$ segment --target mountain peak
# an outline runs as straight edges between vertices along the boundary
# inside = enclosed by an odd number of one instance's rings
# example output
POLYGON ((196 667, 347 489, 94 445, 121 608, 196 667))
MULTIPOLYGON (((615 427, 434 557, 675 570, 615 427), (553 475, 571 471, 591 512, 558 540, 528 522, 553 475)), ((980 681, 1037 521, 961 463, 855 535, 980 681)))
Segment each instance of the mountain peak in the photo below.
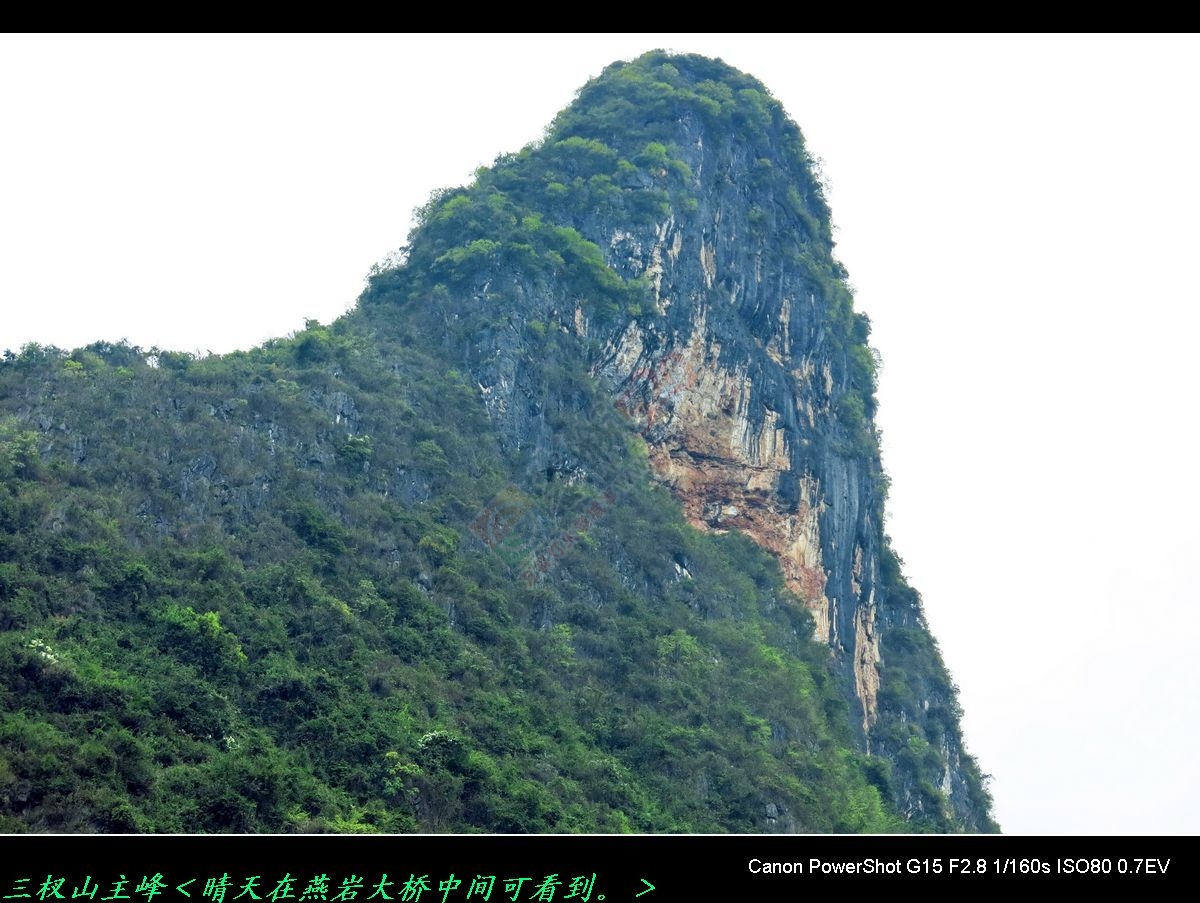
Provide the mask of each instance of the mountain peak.
POLYGON ((797 127, 758 82, 718 61, 654 52, 604 70, 552 124, 543 141, 499 158, 466 186, 434 193, 396 266, 373 274, 355 312, 246 353, 198 359, 99 343, 68 355, 35 347, 0 366, 0 510, 5 546, 0 683, 17 703, 3 724, 11 792, 0 826, 53 830, 678 831, 682 832, 992 830, 984 781, 962 742, 955 691, 882 527, 885 484, 875 431, 874 356, 830 240, 829 213, 797 127))
MULTIPOLYGON (((527 450, 536 471, 561 465, 579 481, 596 480, 604 465, 588 447, 567 444, 543 427, 546 402, 521 386, 537 386, 544 329, 572 338, 588 369, 636 428, 654 476, 675 494, 690 525, 703 532, 742 532, 777 559, 789 589, 812 616, 814 636, 826 645, 852 707, 863 747, 901 762, 908 739, 938 737, 947 815, 956 824, 985 827, 978 778, 954 728, 926 728, 928 711, 954 711, 954 693, 932 646, 927 653, 932 682, 917 694, 901 668, 887 668, 888 647, 927 633, 918 598, 904 580, 882 529, 886 486, 874 423, 877 356, 868 344, 871 323, 855 309, 845 270, 833 255, 830 212, 800 130, 760 82, 717 60, 655 52, 604 69, 553 122, 544 140, 479 171, 474 185, 434 197, 409 245, 419 279, 431 273, 457 319, 453 327, 419 316, 422 334, 441 335, 481 387, 506 447, 527 450)), ((932 807, 913 771, 901 780, 905 810, 922 813, 932 807)), ((367 303, 405 294, 383 279, 367 303)), ((907 661, 907 652, 892 651, 891 661, 907 661)))

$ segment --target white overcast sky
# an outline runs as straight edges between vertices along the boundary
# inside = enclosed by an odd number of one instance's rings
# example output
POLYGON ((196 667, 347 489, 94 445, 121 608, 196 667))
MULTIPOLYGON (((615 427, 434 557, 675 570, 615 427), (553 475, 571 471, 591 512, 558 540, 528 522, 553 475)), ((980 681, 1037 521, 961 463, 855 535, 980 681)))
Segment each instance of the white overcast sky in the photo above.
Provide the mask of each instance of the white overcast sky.
POLYGON ((540 137, 546 124, 604 65, 657 47, 713 55, 760 78, 799 124, 825 168, 839 249, 884 359, 880 393, 885 465, 893 479, 888 525, 961 692, 968 746, 991 776, 999 822, 1008 833, 1200 833, 1200 692, 1195 646, 1200 638, 1194 349, 1200 321, 1196 263, 1200 256, 1200 38, 1155 36, 879 36, 644 34, 639 35, 165 36, 0 36, 0 350, 34 341, 69 348, 101 339, 201 352, 245 348, 301 328, 306 317, 328 322, 352 306, 371 265, 405 242, 413 210, 436 188, 466 183, 475 168, 540 137))

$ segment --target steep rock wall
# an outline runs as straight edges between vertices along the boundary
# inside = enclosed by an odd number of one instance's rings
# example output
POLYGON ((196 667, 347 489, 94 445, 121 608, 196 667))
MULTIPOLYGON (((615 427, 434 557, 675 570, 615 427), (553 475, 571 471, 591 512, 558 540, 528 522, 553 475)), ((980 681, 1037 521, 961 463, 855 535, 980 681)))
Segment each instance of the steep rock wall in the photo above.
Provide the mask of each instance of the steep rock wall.
MULTIPOLYGON (((833 256, 830 214, 800 132, 760 85, 717 62, 652 54, 630 65, 613 67, 583 90, 540 145, 499 161, 466 195, 449 199, 466 228, 429 250, 414 242, 414 259, 472 261, 448 310, 479 310, 479 329, 444 320, 442 334, 471 333, 461 355, 508 449, 527 456, 529 472, 557 472, 592 480, 604 455, 554 431, 555 410, 595 403, 582 388, 571 397, 543 391, 545 370, 561 363, 530 354, 529 334, 550 331, 576 340, 592 375, 644 440, 652 471, 678 498, 690 523, 701 531, 743 531, 778 559, 787 586, 812 614, 815 635, 830 647, 832 669, 842 684, 863 749, 891 762, 894 774, 880 782, 907 814, 973 830, 990 828, 980 777, 962 747, 954 693, 921 613, 919 597, 906 584, 882 530, 885 479, 874 424, 874 355, 867 345, 869 323, 854 307, 845 271, 833 256), (558 278, 564 256, 593 254, 627 285, 643 287, 640 301, 614 303, 604 280, 586 285, 558 278), (520 239, 506 255, 477 222, 512 205, 502 228, 520 239), (642 128, 615 128, 611 110, 647 109, 642 128), (585 242, 591 251, 543 245, 549 223, 556 239, 585 242)), ((426 313, 436 334, 440 302, 434 301, 426 313)))
MULTIPOLYGON (((874 722, 879 688, 876 591, 880 534, 872 517, 879 504, 878 465, 870 456, 838 453, 835 446, 844 439, 835 404, 847 381, 845 358, 829 335, 824 290, 803 266, 783 258, 771 245, 779 235, 751 224, 763 214, 764 198, 749 198, 741 188, 751 180, 749 154, 734 141, 707 140, 698 122, 681 121, 683 158, 692 173, 696 211, 678 214, 640 232, 623 227, 590 237, 609 250, 610 265, 630 275, 647 277, 664 323, 657 329, 634 322, 609 341, 595 369, 643 431, 654 472, 677 493, 692 524, 703 530, 742 530, 779 558, 788 586, 812 611, 818 637, 829 644, 858 703, 865 738, 874 722)), ((796 221, 792 243, 797 256, 809 240, 796 221)))

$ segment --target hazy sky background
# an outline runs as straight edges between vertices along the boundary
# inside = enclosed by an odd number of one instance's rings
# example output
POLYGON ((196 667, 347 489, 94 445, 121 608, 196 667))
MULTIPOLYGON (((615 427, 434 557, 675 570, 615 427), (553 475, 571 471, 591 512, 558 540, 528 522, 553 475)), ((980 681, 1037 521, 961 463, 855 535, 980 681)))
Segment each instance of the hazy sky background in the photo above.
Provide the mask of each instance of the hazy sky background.
POLYGON ((991 776, 998 820, 1008 833, 1200 833, 1200 687, 1196 655, 1200 618, 1195 342, 1200 328, 1197 264, 1200 259, 1200 40, 1194 36, 878 36, 645 34, 493 36, 0 36, 0 350, 33 341, 69 348, 101 339, 200 352, 245 348, 301 328, 306 317, 328 322, 352 306, 372 264, 405 242, 413 211, 436 188, 466 183, 475 168, 535 140, 578 88, 607 64, 657 47, 715 55, 762 80, 802 128, 811 151, 824 161, 839 250, 884 360, 880 391, 884 463, 893 480, 888 526, 961 693, 968 747, 991 776))

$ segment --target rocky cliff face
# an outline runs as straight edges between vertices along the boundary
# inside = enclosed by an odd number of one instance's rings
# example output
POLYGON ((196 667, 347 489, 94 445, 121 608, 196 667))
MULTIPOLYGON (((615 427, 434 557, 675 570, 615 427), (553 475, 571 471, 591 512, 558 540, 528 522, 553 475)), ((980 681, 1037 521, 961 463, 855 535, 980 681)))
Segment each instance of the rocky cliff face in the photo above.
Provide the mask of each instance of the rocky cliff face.
MULTIPOLYGON (((738 134, 714 134, 699 121, 684 117, 674 144, 692 175, 689 187, 697 201, 696 209, 632 233, 623 228, 588 236, 609 250, 609 264, 652 280, 654 304, 664 320, 647 328, 635 321, 608 342, 596 369, 614 392, 632 400, 626 410, 643 427, 655 473, 678 494, 691 523, 699 529, 744 531, 778 558, 789 587, 812 612, 817 637, 828 644, 852 685, 866 742, 877 719, 880 671, 878 602, 881 486, 879 462, 872 443, 849 433, 838 416, 850 393, 870 394, 872 385, 852 383, 848 349, 831 322, 831 306, 846 302, 844 284, 816 277, 803 255, 816 258, 837 278, 829 240, 810 234, 801 209, 791 210, 771 186, 755 193, 756 169, 791 171, 793 200, 807 161, 791 159, 782 139, 747 149, 738 134)), ((813 219, 828 215, 810 198, 813 219)), ((869 434, 869 420, 854 426, 869 434)))
POLYGON ((504 309, 509 328, 467 324, 462 356, 508 444, 531 453, 531 469, 560 469, 584 481, 597 471, 596 449, 566 445, 546 424, 550 409, 565 402, 539 393, 545 361, 531 359, 523 337, 532 325, 576 337, 594 376, 641 436, 654 474, 676 494, 691 525, 703 531, 741 531, 777 558, 790 591, 811 614, 815 636, 826 643, 851 705, 862 746, 893 763, 890 788, 901 810, 914 817, 936 811, 951 824, 975 831, 989 826, 980 775, 963 751, 953 690, 923 621, 918 596, 906 585, 881 528, 885 488, 873 419, 875 355, 867 345, 869 321, 854 311, 845 272, 834 257, 829 213, 799 130, 760 84, 714 60, 653 54, 606 70, 558 119, 542 145, 501 160, 468 192, 433 205, 425 226, 453 219, 459 232, 430 250, 428 234, 417 233, 410 254, 437 263, 461 250, 458 290, 470 309, 504 309), (539 256, 540 266, 523 265, 502 247, 481 246, 496 236, 495 222, 446 216, 446 207, 478 205, 482 196, 493 211, 515 207, 505 223, 521 222, 520 244, 539 256), (584 242, 620 280, 592 285, 564 282, 546 259, 571 259, 563 236, 584 242), (557 239, 544 237, 551 222, 557 239))

